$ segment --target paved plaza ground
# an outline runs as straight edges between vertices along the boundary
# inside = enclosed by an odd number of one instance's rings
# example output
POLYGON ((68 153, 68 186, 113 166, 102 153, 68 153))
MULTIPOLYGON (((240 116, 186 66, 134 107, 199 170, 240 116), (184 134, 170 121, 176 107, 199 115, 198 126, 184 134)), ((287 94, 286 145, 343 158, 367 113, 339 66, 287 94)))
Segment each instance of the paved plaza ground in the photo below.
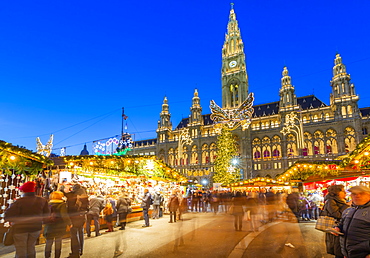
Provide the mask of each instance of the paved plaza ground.
MULTIPOLYGON (((216 215, 212 213, 186 213, 183 220, 173 223, 168 223, 169 219, 167 215, 157 220, 150 220, 151 227, 142 228, 143 221, 130 222, 124 231, 119 230, 109 233, 101 231, 102 235, 97 237, 85 237, 85 244, 83 257, 90 258, 113 258, 115 250, 122 250, 123 254, 118 257, 222 257, 238 258, 236 257, 255 258, 283 257, 290 258, 327 258, 332 256, 325 254, 324 233, 314 230, 314 222, 296 223, 281 221, 277 221, 263 225, 258 232, 251 232, 248 221, 244 222, 242 231, 234 231, 233 216, 222 213, 216 215)), ((7 247, 0 246, 0 257, 14 257, 14 246, 7 247)), ((62 257, 67 257, 70 251, 70 239, 63 240, 62 257)), ((36 247, 38 257, 44 257, 44 243, 36 247)))

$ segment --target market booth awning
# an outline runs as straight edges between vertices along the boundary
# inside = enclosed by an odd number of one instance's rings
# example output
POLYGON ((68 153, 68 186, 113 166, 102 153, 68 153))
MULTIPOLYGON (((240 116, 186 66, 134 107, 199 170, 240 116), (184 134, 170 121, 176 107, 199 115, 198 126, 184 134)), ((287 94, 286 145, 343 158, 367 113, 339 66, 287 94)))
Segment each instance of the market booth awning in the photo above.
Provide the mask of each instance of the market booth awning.
POLYGON ((12 144, 0 140, 0 165, 3 173, 11 175, 13 173, 25 175, 29 176, 36 175, 41 171, 48 165, 52 165, 54 163, 48 157, 35 153, 27 149, 12 145, 12 144))
POLYGON ((269 178, 263 177, 259 177, 257 178, 249 179, 234 183, 228 185, 232 190, 251 191, 259 190, 261 188, 271 188, 269 187, 280 189, 290 188, 296 186, 297 184, 296 182, 280 181, 269 178))
POLYGON ((89 155, 85 156, 67 156, 63 157, 63 160, 67 169, 72 170, 74 173, 86 176, 107 176, 124 178, 127 177, 135 177, 139 176, 148 178, 157 179, 180 182, 185 182, 188 180, 181 175, 178 171, 170 167, 161 160, 157 160, 154 156, 122 156, 110 155, 106 156, 98 155, 89 155))
POLYGON ((364 177, 365 176, 370 175, 370 134, 360 142, 352 152, 346 155, 338 157, 337 160, 309 161, 297 161, 276 179, 281 182, 288 181, 300 181, 305 183, 305 187, 309 183, 326 181, 327 180, 348 181, 352 178, 364 177))

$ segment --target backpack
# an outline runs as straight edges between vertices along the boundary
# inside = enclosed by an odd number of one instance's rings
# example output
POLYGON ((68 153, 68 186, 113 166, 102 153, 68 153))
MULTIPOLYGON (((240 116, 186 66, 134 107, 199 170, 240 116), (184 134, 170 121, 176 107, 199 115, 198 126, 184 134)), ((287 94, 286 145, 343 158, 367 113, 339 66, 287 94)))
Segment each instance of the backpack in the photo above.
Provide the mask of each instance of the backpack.
POLYGON ((106 204, 105 208, 103 210, 103 214, 105 215, 109 215, 113 214, 113 211, 112 204, 108 201, 106 204))

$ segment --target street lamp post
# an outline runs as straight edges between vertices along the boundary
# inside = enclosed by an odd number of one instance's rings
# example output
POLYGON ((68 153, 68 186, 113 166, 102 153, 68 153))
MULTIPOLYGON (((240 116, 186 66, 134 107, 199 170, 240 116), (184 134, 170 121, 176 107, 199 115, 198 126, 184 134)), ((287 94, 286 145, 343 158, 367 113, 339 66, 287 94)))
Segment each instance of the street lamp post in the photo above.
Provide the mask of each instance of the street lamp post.
POLYGON ((299 150, 299 154, 300 156, 302 155, 302 151, 304 147, 303 129, 303 125, 301 120, 302 119, 298 118, 297 113, 293 112, 290 112, 292 113, 286 115, 284 126, 281 131, 281 132, 284 136, 291 132, 295 133, 297 137, 297 146, 299 150))

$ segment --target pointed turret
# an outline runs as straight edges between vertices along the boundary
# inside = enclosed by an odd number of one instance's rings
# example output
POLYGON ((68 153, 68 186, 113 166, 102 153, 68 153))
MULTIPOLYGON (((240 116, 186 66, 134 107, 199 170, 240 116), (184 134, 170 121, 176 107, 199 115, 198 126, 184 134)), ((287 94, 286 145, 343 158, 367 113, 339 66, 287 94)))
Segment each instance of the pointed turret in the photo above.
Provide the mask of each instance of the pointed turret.
POLYGON ((279 112, 293 110, 298 109, 297 100, 294 87, 291 83, 291 76, 289 76, 288 68, 285 66, 283 69, 281 81, 280 97, 279 112))
POLYGON ((164 98, 162 106, 162 110, 160 114, 160 120, 158 125, 158 129, 171 129, 172 127, 171 120, 170 122, 171 115, 169 112, 169 107, 167 97, 164 97, 164 98))
POLYGON ((199 98, 197 89, 195 89, 193 98, 192 99, 192 105, 190 109, 191 111, 189 122, 190 125, 198 125, 202 123, 202 108, 200 104, 200 98, 199 98))
POLYGON ((169 112, 169 107, 167 97, 164 97, 163 103, 162 106, 162 110, 160 114, 160 119, 158 122, 157 137, 159 142, 163 142, 167 140, 169 136, 169 132, 172 131, 171 115, 169 112))
POLYGON ((357 102, 359 99, 358 95, 356 95, 355 91, 354 84, 350 82, 351 80, 350 75, 346 71, 346 66, 343 64, 342 59, 339 53, 337 53, 334 62, 333 72, 333 76, 331 82, 332 91, 330 100, 330 104, 335 111, 335 115, 340 118, 341 117, 352 117, 355 112, 358 108, 357 102))
POLYGON ((235 12, 232 3, 227 28, 227 33, 225 36, 225 41, 222 50, 222 104, 223 108, 234 108, 239 106, 248 96, 248 78, 246 68, 244 49, 244 45, 242 39, 235 12))

